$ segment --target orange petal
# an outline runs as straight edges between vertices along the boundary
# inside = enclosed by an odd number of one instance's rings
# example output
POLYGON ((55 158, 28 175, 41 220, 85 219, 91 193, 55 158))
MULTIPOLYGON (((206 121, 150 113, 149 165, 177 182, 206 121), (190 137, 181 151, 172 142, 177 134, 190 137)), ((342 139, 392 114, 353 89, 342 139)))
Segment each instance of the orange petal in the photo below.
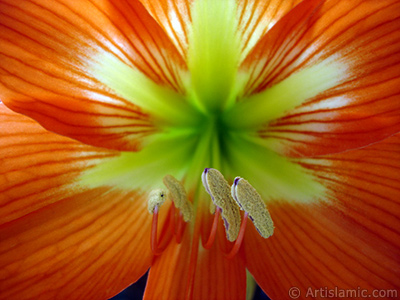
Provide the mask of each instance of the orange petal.
MULTIPOLYGON (((200 227, 204 225, 197 222, 194 233, 187 227, 182 243, 178 245, 173 241, 161 256, 156 258, 150 270, 149 276, 144 299, 217 299, 219 300, 244 299, 246 294, 246 276, 244 262, 238 256, 230 260, 226 259, 216 241, 210 250, 202 249, 199 233, 200 227), (185 298, 188 294, 190 298, 185 298), (194 250, 197 254, 193 255, 194 250)), ((226 235, 223 230, 221 238, 226 239, 226 235)), ((210 218, 205 221, 211 223, 213 218, 210 218)))
MULTIPOLYGON (((242 50, 244 54, 248 53, 259 39, 284 15, 292 8, 302 0, 287 1, 275 0, 266 2, 261 0, 249 0, 247 1, 238 1, 238 7, 237 12, 239 20, 239 29, 242 34, 242 50)), ((156 21, 164 30, 182 55, 186 57, 188 46, 188 39, 189 25, 192 21, 191 16, 191 7, 194 0, 164 0, 158 1, 144 0, 140 0, 156 21)))
MULTIPOLYGON (((400 242, 400 223, 398 217, 400 210, 400 146, 400 136, 395 136, 374 145, 361 149, 314 159, 303 160, 304 165, 315 172, 328 189, 327 195, 331 202, 312 205, 297 205, 272 203, 268 206, 275 224, 275 233, 271 238, 264 240, 258 236, 257 232, 251 224, 245 235, 245 251, 247 266, 257 281, 271 298, 291 299, 288 294, 291 288, 298 288, 302 296, 315 295, 315 290, 328 289, 351 290, 355 293, 359 290, 368 289, 368 295, 372 295, 373 290, 381 290, 389 298, 396 298, 395 294, 390 294, 386 291, 398 292, 400 288, 400 262, 399 258, 400 242)), ((324 298, 323 294, 318 294, 316 298, 324 298)))
POLYGON ((279 0, 262 1, 264 0, 248 0, 246 1, 238 1, 238 9, 240 29, 242 33, 242 51, 245 56, 267 32, 279 20, 302 0, 287 1, 279 0))
POLYGON ((187 225, 181 243, 177 244, 173 238, 170 243, 161 255, 154 258, 154 260, 150 269, 145 291, 144 299, 185 299, 186 287, 189 272, 188 268, 189 264, 191 244, 191 233, 187 225))
POLYGON ((310 67, 329 62, 345 67, 345 71, 339 75, 339 80, 329 89, 304 100, 302 104, 295 109, 288 111, 285 116, 269 124, 260 132, 261 136, 274 141, 274 149, 287 155, 306 156, 334 153, 367 145, 385 138, 400 130, 400 102, 396 100, 400 93, 400 37, 398 33, 400 29, 400 3, 396 1, 325 1, 322 5, 320 1, 306 0, 296 7, 274 26, 249 55, 242 66, 243 71, 252 72, 246 90, 246 94, 253 94, 269 88, 297 73, 299 74, 310 67))
POLYGON ((143 198, 134 192, 123 193, 107 188, 78 193, 21 218, 0 226, 0 299, 106 299, 114 295, 142 276, 150 266, 152 258, 149 241, 151 218, 147 211, 147 205, 143 198))
POLYGON ((139 0, 163 29, 170 39, 174 44, 182 56, 186 57, 188 45, 188 37, 189 25, 191 22, 191 15, 190 11, 193 0, 162 0, 158 1, 146 0, 139 0))
POLYGON ((116 153, 106 150, 85 145, 75 141, 47 131, 34 121, 7 108, 0 101, 0 155, 1 159, 0 168, 0 224, 6 223, 75 194, 79 188, 75 179, 83 172, 89 168, 116 155, 116 153))
POLYGON ((126 192, 118 191, 106 187, 90 190, 78 185, 77 176, 92 166, 116 155, 111 151, 95 148, 46 131, 31 119, 9 110, 0 102, 0 155, 1 159, 0 167, 0 299, 69 299, 73 298, 100 299, 112 296, 139 278, 150 266, 152 256, 149 245, 151 218, 148 213, 146 201, 136 192, 126 192))
POLYGON ((168 86, 176 91, 182 88, 177 73, 179 68, 184 68, 184 62, 168 38, 139 2, 135 1, 70 1, 23 1, 1 0, 0 5, 2 15, 0 22, 0 97, 5 104, 14 110, 32 117, 50 130, 93 145, 122 150, 137 150, 144 138, 155 130, 148 114, 139 107, 122 98, 102 83, 98 81, 90 71, 90 66, 96 65, 96 58, 101 53, 111 53, 128 66, 141 72, 158 84, 168 86))
MULTIPOLYGON (((239 254, 231 259, 227 259, 224 253, 228 253, 232 248, 234 243, 228 242, 222 218, 220 218, 216 239, 212 247, 208 250, 203 249, 200 245, 199 250, 193 288, 193 299, 208 299, 223 300, 246 299, 246 274, 244 262, 239 254)), ((214 216, 209 213, 209 208, 204 206, 203 211, 202 232, 203 240, 206 241, 214 216), (206 226, 206 234, 203 233, 206 226)))
POLYGON ((239 256, 237 256, 229 260, 225 256, 216 243, 210 250, 199 249, 199 254, 194 282, 193 293, 193 299, 219 299, 224 300, 245 299, 246 295, 246 278, 245 265, 239 256))

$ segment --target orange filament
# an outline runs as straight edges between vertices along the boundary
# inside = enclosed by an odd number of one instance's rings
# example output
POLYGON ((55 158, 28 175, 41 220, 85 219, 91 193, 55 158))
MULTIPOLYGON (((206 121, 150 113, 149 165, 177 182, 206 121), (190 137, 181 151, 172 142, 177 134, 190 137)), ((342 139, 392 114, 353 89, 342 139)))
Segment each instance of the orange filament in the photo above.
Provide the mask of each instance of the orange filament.
MULTIPOLYGON (((246 212, 245 211, 244 215, 243 219, 242 219, 238 236, 232 248, 229 252, 230 253, 225 253, 226 258, 231 259, 237 254, 243 241, 246 226, 248 217, 248 213, 246 212)), ((207 241, 203 246, 204 249, 210 249, 212 246, 215 240, 220 213, 221 209, 217 206, 216 209, 210 234, 207 241)))
POLYGON ((242 243, 244 236, 246 226, 248 217, 248 213, 246 212, 245 211, 244 215, 243 219, 242 219, 239 233, 237 238, 235 241, 234 245, 229 253, 225 255, 227 259, 232 259, 238 252, 242 243))
POLYGON ((158 211, 159 209, 157 205, 154 209, 152 222, 151 237, 151 249, 154 255, 160 255, 163 251, 164 249, 158 247, 157 235, 158 219, 158 211))
POLYGON ((169 214, 164 227, 161 234, 161 243, 159 244, 157 233, 158 229, 158 220, 159 208, 157 205, 154 209, 152 223, 150 245, 151 243, 151 249, 154 255, 160 255, 166 248, 170 242, 174 233, 177 244, 181 243, 183 234, 185 229, 185 224, 181 213, 176 217, 175 215, 176 209, 173 202, 169 210, 169 214))
POLYGON ((182 240, 182 238, 186 223, 183 220, 183 218, 182 213, 179 213, 177 223, 177 227, 175 229, 175 233, 176 243, 180 244, 182 240))
POLYGON ((163 252, 158 248, 157 243, 157 236, 158 218, 158 207, 157 205, 154 209, 152 222, 151 239, 151 249, 154 255, 159 255, 163 252))
POLYGON ((159 255, 165 250, 169 243, 172 237, 171 231, 173 233, 175 224, 174 219, 174 213, 175 209, 172 205, 170 208, 169 214, 168 218, 166 222, 166 228, 170 227, 170 230, 166 230, 166 232, 164 236, 163 234, 165 230, 163 230, 162 235, 162 240, 160 246, 158 243, 157 230, 158 232, 158 220, 159 208, 157 205, 154 209, 153 217, 152 221, 151 236, 150 245, 151 243, 151 249, 154 255, 159 255))
POLYGON ((213 221, 213 223, 211 229, 210 234, 207 241, 203 246, 204 249, 210 249, 212 246, 215 240, 217 230, 218 222, 219 217, 221 212, 221 208, 217 207, 216 208, 213 221))
POLYGON ((169 211, 168 222, 169 220, 169 227, 171 228, 169 228, 171 232, 174 232, 175 228, 175 213, 176 209, 174 204, 173 201, 169 211))

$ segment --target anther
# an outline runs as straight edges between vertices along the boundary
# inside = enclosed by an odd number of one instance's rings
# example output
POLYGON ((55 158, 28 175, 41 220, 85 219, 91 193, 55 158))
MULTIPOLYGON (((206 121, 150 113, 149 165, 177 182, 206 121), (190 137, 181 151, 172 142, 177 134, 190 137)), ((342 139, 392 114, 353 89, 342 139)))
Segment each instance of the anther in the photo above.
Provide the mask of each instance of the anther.
POLYGON ((230 191, 230 187, 228 183, 223 176, 218 170, 210 168, 206 168, 202 174, 202 181, 205 188, 207 192, 211 197, 214 204, 221 210, 221 214, 224 221, 228 241, 233 241, 237 239, 240 229, 241 220, 239 208, 234 200, 231 195, 230 191))
POLYGON ((150 241, 151 249, 154 255, 159 255, 162 253, 163 249, 161 249, 158 245, 157 231, 158 223, 158 219, 159 207, 165 202, 166 196, 166 192, 161 189, 157 189, 150 192, 148 202, 148 209, 151 214, 153 214, 151 233, 151 239, 150 241))
POLYGON ((253 222, 256 228, 262 237, 267 238, 271 236, 274 231, 274 227, 273 222, 265 204, 262 198, 253 186, 249 182, 242 178, 236 177, 232 186, 231 191, 232 196, 243 210, 248 213, 250 218, 253 222))
POLYGON ((155 189, 150 192, 148 202, 148 209, 151 214, 153 214, 155 210, 156 207, 159 207, 165 202, 167 193, 162 189, 155 189))
POLYGON ((171 238, 171 233, 175 234, 176 242, 179 243, 182 241, 183 233, 185 229, 185 224, 183 221, 187 222, 191 220, 193 216, 193 210, 192 205, 188 200, 185 190, 181 182, 170 175, 164 177, 163 181, 169 192, 166 192, 162 189, 157 189, 150 192, 148 203, 148 210, 153 216, 151 236, 151 246, 152 252, 156 255, 161 254, 168 244, 171 238), (167 239, 163 239, 164 243, 160 246, 158 243, 157 233, 159 208, 165 201, 167 197, 173 201, 167 221, 168 221, 170 229, 167 233, 167 239), (176 207, 179 211, 176 219, 175 214, 176 207), (178 226, 174 226, 176 222, 178 226))
POLYGON ((192 219, 193 215, 193 210, 192 205, 189 201, 184 187, 181 182, 177 180, 177 179, 170 175, 166 175, 163 179, 163 184, 167 187, 168 191, 168 198, 174 201, 175 207, 179 209, 184 221, 188 222, 192 219))

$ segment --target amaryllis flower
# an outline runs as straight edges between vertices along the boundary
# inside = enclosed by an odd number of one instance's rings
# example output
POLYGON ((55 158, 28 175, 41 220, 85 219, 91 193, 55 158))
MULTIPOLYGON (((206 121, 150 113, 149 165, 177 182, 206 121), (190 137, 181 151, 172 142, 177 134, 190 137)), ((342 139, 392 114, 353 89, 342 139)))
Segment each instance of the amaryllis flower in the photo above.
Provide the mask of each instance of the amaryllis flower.
POLYGON ((396 0, 305 1, 217 0, 0 0, 0 13, 0 299, 104 299, 114 295, 138 279, 150 268, 144 299, 245 299, 246 277, 253 278, 272 299, 322 297, 347 297, 370 295, 396 298, 400 284, 400 134, 400 2, 396 0), (244 197, 243 212, 232 199, 244 197))

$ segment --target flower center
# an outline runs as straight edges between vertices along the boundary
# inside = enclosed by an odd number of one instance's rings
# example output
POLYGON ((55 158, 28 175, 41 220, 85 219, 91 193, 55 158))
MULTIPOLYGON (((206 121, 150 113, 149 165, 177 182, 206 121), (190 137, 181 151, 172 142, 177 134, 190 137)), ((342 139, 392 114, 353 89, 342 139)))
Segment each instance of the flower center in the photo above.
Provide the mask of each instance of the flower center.
MULTIPOLYGON (((248 78, 243 70, 238 71, 243 55, 235 0, 225 1, 204 0, 193 2, 191 9, 192 23, 189 27, 188 34, 187 70, 177 72, 181 79, 183 86, 179 92, 155 83, 137 70, 131 68, 110 54, 100 55, 97 65, 93 66, 93 72, 97 78, 123 97, 141 108, 151 116, 158 131, 147 138, 142 150, 136 153, 122 152, 119 156, 97 166, 82 177, 81 184, 92 186, 111 185, 116 188, 129 190, 138 189, 145 193, 161 186, 166 173, 182 181, 186 189, 192 192, 198 190, 201 185, 200 175, 204 168, 217 168, 231 181, 238 174, 248 179, 260 193, 265 201, 282 200, 296 202, 311 202, 316 195, 320 199, 325 190, 310 173, 293 160, 289 160, 275 153, 270 145, 271 141, 260 137, 257 131, 269 121, 281 116, 285 111, 298 105, 305 99, 327 88, 318 80, 330 70, 340 70, 333 65, 318 66, 296 74, 273 87, 254 95, 244 96, 244 83, 248 78)), ((202 197, 196 196, 192 199, 195 205, 202 197)))

